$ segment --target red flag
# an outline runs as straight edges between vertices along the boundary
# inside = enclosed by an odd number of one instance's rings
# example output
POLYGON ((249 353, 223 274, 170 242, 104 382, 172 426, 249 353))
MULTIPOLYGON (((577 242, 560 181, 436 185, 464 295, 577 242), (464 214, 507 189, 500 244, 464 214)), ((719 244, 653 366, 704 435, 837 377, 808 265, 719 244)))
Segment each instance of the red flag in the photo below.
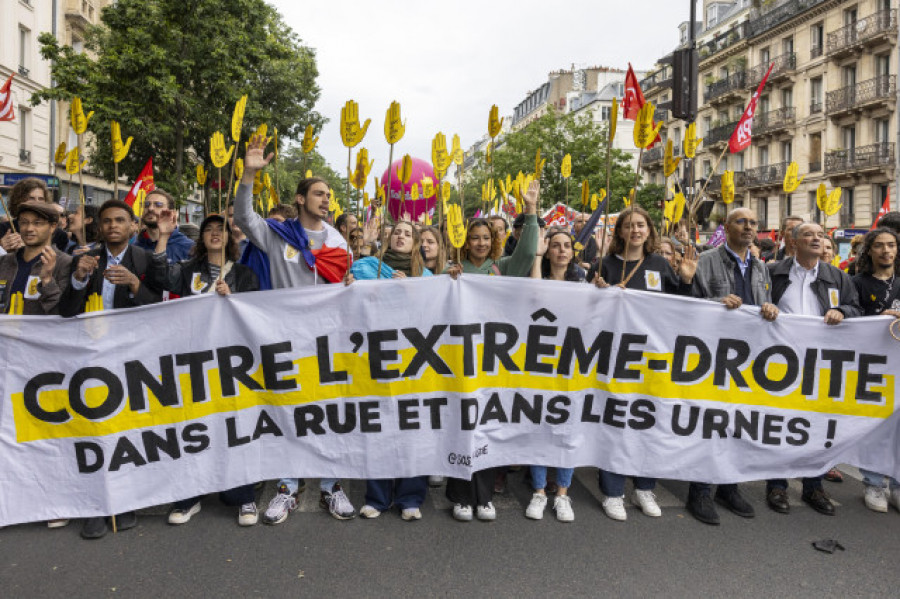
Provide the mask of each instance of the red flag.
POLYGON ((152 156, 144 166, 138 178, 132 186, 124 200, 129 206, 132 206, 136 198, 138 191, 143 188, 146 194, 148 194, 155 189, 153 173, 152 156))
POLYGON ((11 91, 11 84, 15 73, 12 73, 0 90, 0 121, 11 121, 15 119, 14 109, 11 91))
POLYGON ((772 63, 766 73, 752 97, 749 104, 746 109, 730 139, 729 144, 729 149, 731 153, 736 153, 741 151, 751 145, 752 131, 752 125, 760 95, 775 64, 772 63))
POLYGON ((638 113, 645 103, 645 99, 630 62, 625 80, 624 97, 622 102, 623 118, 630 120, 636 120, 638 113))
POLYGON ((890 189, 888 186, 887 195, 882 206, 877 215, 870 229, 870 230, 874 230, 877 226, 882 217, 889 212, 891 208, 890 195, 890 189))

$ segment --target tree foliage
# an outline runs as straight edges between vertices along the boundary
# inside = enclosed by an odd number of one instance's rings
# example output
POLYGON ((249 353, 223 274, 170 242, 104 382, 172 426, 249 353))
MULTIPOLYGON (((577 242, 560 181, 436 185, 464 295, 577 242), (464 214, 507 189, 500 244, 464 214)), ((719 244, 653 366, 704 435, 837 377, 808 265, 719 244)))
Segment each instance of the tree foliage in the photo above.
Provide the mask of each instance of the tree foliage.
MULTIPOLYGON (((503 137, 493 153, 493 171, 495 180, 505 179, 509 174, 514 180, 519 171, 528 174, 534 172, 536 155, 539 148, 542 158, 546 160, 541 179, 541 207, 545 210, 558 201, 581 211, 581 183, 587 179, 591 194, 606 188, 606 178, 608 143, 608 130, 606 125, 595 122, 585 115, 562 114, 552 109, 526 127, 503 137), (567 154, 571 154, 572 168, 566 193, 566 182, 561 173, 562 159, 567 154)), ((613 147, 611 177, 611 212, 618 212, 623 206, 623 199, 635 183, 635 173, 629 164, 629 155, 613 147)), ((490 177, 490 166, 486 164, 484 152, 479 152, 475 158, 476 166, 465 173, 465 197, 467 214, 471 214, 481 206, 482 186, 490 177)), ((658 204, 663 194, 662 186, 644 185, 638 182, 638 203, 647 209, 657 222, 661 211, 658 204)))
POLYGON ((135 137, 128 157, 120 165, 120 173, 135 177, 149 156, 153 156, 157 181, 180 196, 193 179, 196 160, 209 164, 209 137, 217 130, 224 133, 230 145, 231 116, 236 102, 244 93, 248 95, 242 138, 244 142, 260 123, 267 123, 270 133, 277 126, 281 140, 299 137, 308 123, 320 130, 325 119, 312 109, 319 96, 315 55, 283 21, 277 11, 262 0, 121 0, 102 9, 100 25, 88 29, 85 42, 87 53, 78 53, 68 46, 63 46, 49 33, 40 36, 42 57, 50 61, 55 87, 34 93, 32 103, 81 97, 86 111, 96 111, 88 129, 94 134, 91 150, 91 170, 112 181, 113 166, 110 145, 110 120, 120 121, 123 135, 135 137))

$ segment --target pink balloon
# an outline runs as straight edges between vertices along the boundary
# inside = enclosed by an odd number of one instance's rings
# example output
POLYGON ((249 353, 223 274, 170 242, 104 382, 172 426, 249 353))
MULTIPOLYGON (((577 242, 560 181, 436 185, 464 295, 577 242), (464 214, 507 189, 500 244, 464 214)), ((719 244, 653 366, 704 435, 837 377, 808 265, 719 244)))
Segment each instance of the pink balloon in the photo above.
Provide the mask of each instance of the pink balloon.
MULTIPOLYGON (((395 221, 400 220, 403 214, 408 213, 413 221, 417 221, 420 215, 427 212, 433 213, 436 203, 436 192, 428 197, 423 197, 423 191, 422 180, 427 177, 431 178, 436 189, 437 184, 431 164, 423 159, 412 158, 412 168, 410 180, 407 184, 402 184, 397 175, 398 168, 402 165, 402 159, 395 161, 391 166, 392 178, 387 207, 390 215, 395 221), (411 189, 413 184, 419 184, 419 199, 414 202, 411 198, 411 189), (401 202, 401 186, 402 188, 403 199, 401 202)), ((389 171, 385 171, 381 179, 381 183, 387 190, 389 171)))

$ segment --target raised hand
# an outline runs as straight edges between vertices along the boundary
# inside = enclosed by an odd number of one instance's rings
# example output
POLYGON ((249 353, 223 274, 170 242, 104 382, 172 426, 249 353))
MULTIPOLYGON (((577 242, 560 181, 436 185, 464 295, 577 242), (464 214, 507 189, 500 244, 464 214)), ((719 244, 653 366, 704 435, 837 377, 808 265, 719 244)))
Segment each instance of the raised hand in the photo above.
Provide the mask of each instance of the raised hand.
POLYGON ((523 198, 525 206, 525 214, 536 214, 536 209, 540 194, 540 182, 535 179, 530 182, 526 193, 523 198))
POLYGON ((691 283, 695 275, 698 261, 697 249, 690 243, 685 249, 683 258, 679 266, 678 273, 683 281, 686 283, 691 283))
POLYGON ((75 278, 79 281, 85 281, 89 275, 91 275, 97 268, 99 264, 99 260, 96 256, 86 255, 82 255, 78 260, 74 274, 75 278))
POLYGON ((242 177, 242 183, 247 184, 253 184, 257 172, 266 167, 274 157, 274 153, 270 153, 266 157, 265 150, 269 140, 261 136, 253 135, 250 140, 247 146, 244 158, 244 167, 242 177))
POLYGON ((166 209, 162 210, 158 218, 158 230, 161 236, 169 237, 174 231, 176 227, 176 212, 173 210, 166 209))
POLYGON ((52 275, 57 263, 57 258, 55 250, 49 246, 44 246, 40 255, 42 266, 40 278, 43 285, 48 285, 52 279, 52 275))
POLYGON ((19 233, 14 233, 11 228, 0 240, 0 247, 8 253, 16 252, 19 248, 24 247, 24 243, 19 233))

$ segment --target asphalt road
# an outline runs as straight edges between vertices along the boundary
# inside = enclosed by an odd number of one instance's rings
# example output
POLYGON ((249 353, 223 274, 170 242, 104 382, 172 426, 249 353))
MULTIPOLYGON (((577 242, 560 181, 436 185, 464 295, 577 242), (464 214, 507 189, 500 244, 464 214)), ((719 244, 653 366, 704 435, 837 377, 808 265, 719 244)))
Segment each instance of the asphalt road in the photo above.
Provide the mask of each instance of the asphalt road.
MULTIPOLYGON (((863 488, 854 469, 845 467, 845 483, 825 485, 838 506, 836 517, 821 516, 801 502, 799 483, 791 481, 791 514, 779 515, 766 508, 762 481, 741 486, 757 510, 757 518, 746 520, 720 510, 722 526, 710 527, 695 521, 683 508, 687 484, 662 480, 657 491, 664 515, 658 519, 648 518, 628 503, 628 522, 608 520, 599 505, 595 469, 579 469, 571 491, 576 518, 573 524, 558 523, 549 509, 541 522, 523 517, 531 493, 519 473, 511 474, 507 493, 496 498, 497 522, 455 523, 442 489, 431 489, 419 522, 403 522, 395 511, 374 520, 336 521, 317 507, 317 484, 310 484, 297 511, 282 525, 238 528, 235 509, 221 505, 214 495, 204 499, 202 511, 184 526, 167 526, 164 507, 143 511, 137 528, 96 541, 82 541, 79 521, 56 531, 39 523, 0 529, 0 597, 206 597, 210 596, 461 597, 613 596, 634 597, 748 597, 895 596, 900 578, 900 515, 893 507, 888 514, 875 514, 862 505, 863 488), (812 541, 835 538, 847 549, 830 555, 812 549, 812 541)), ((364 482, 350 480, 345 484, 357 509, 363 504, 364 482)), ((271 482, 260 493, 261 510, 274 492, 271 482)))

